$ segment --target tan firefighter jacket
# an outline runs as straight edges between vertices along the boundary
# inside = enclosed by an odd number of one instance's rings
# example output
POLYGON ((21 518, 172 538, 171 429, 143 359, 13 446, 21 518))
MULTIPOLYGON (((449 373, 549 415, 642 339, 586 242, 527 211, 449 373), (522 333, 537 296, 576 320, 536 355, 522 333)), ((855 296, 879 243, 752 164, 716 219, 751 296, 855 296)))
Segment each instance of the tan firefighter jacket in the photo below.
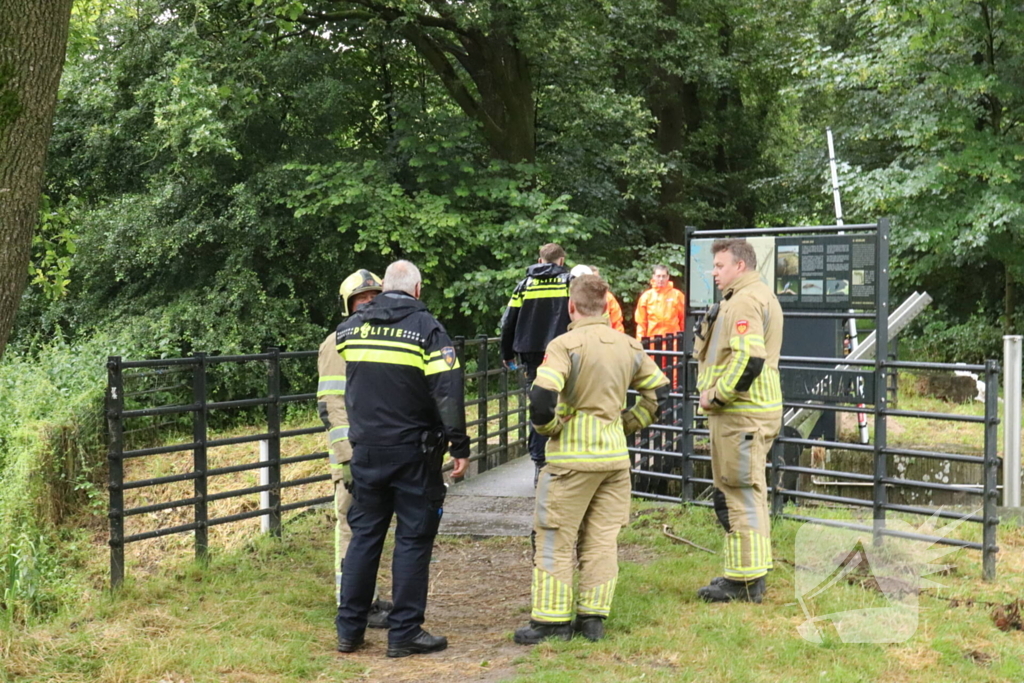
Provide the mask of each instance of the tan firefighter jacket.
POLYGON ((635 339, 613 329, 604 317, 586 317, 571 323, 568 332, 555 338, 548 344, 544 360, 538 370, 534 386, 559 394, 553 418, 543 424, 534 424, 538 432, 551 437, 546 448, 546 462, 568 469, 583 471, 606 471, 630 468, 625 435, 647 426, 655 420, 667 395, 668 380, 635 339), (641 396, 632 408, 623 411, 628 389, 636 389, 641 396))
POLYGON ((320 417, 328 431, 330 469, 334 482, 342 478, 341 465, 351 460, 352 450, 348 437, 349 425, 345 402, 346 364, 337 351, 336 332, 331 332, 320 346, 318 357, 319 380, 317 394, 318 410, 320 417))
POLYGON ((783 313, 775 295, 761 280, 757 271, 740 275, 723 293, 723 299, 706 314, 696 330, 694 351, 698 361, 698 391, 714 388, 710 399, 714 407, 710 413, 768 413, 782 409, 782 397, 778 367, 783 335, 783 313))

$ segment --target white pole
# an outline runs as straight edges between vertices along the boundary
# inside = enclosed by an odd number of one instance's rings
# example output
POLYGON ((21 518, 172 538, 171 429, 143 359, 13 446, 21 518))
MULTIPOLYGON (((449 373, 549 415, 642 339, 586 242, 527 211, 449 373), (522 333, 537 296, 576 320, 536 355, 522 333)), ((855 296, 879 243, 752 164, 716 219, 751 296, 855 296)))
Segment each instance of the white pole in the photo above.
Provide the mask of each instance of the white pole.
POLYGON ((1021 461, 1021 437, 1022 419, 1021 412, 1022 390, 1022 336, 1016 335, 1003 336, 1004 342, 1004 406, 1003 410, 1004 440, 1003 505, 1009 507, 1020 507, 1022 478, 1021 461))
POLYGON ((836 219, 838 226, 844 226, 839 187, 836 161, 835 157, 832 132, 830 127, 826 127, 826 131, 829 155, 830 170, 836 219))
MULTIPOLYGON (((269 442, 262 439, 259 443, 259 458, 260 462, 265 462, 269 460, 269 442)), ((270 482, 269 468, 263 467, 259 469, 259 486, 267 486, 270 482)), ((270 490, 259 492, 260 500, 260 509, 266 509, 270 507, 270 490)), ((261 533, 270 533, 270 514, 260 515, 261 533)))
MULTIPOLYGON (((833 139, 831 128, 827 127, 826 132, 829 155, 829 160, 835 212, 836 218, 836 225, 840 226, 844 225, 833 139)), ((867 414, 859 411, 857 415, 860 444, 867 444, 869 440, 867 414)), ((851 353, 858 347, 859 342, 856 318, 851 317, 847 321, 848 332, 850 337, 850 349, 851 353)), ((858 379, 857 384, 858 393, 863 396, 864 390, 863 381, 858 379)), ((859 403, 859 407, 864 405, 859 403)))

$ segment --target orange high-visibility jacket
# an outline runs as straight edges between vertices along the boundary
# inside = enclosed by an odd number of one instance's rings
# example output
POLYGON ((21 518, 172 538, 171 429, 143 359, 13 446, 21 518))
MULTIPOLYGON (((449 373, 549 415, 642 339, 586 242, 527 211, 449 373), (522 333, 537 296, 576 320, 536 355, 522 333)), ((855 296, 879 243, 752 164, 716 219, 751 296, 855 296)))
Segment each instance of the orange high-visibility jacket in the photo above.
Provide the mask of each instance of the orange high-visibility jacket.
POLYGON ((607 308, 606 316, 609 320, 611 327, 617 331, 624 332, 624 322, 621 307, 614 295, 609 290, 606 294, 607 308))
POLYGON ((638 301, 635 316, 637 339, 659 335, 664 335, 683 331, 685 327, 685 295, 670 283, 662 289, 652 288, 644 292, 638 301))

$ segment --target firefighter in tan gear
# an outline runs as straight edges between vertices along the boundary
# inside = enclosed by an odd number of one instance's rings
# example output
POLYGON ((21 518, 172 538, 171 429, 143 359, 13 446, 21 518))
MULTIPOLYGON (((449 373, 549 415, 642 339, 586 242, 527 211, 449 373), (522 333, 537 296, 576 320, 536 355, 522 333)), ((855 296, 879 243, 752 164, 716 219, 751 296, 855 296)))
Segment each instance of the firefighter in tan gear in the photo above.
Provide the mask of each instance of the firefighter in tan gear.
POLYGON ((628 523, 631 491, 626 436, 654 422, 668 397, 668 380, 635 339, 612 329, 605 316, 607 285, 596 275, 584 275, 572 280, 568 306, 572 322, 567 332, 550 341, 530 393, 530 420, 540 433, 550 437, 546 447, 546 466, 541 470, 537 486, 534 523, 536 535, 530 624, 515 631, 514 640, 520 644, 534 644, 548 638, 570 639, 576 631, 592 641, 604 636, 603 620, 609 615, 617 579, 617 536, 622 526, 628 523), (641 394, 633 408, 623 410, 630 387, 641 394), (579 562, 579 587, 575 597, 573 587, 574 548, 579 562))
MULTIPOLYGON (((337 517, 334 536, 336 603, 340 605, 340 593, 343 560, 352 536, 346 517, 352 503, 350 462, 352 451, 348 436, 348 420, 345 403, 346 365, 337 351, 336 333, 332 331, 320 346, 318 357, 319 382, 317 396, 319 414, 328 432, 330 470, 334 489, 335 512, 337 517)), ((345 279, 338 290, 343 317, 347 318, 362 305, 372 301, 382 290, 382 280, 368 270, 360 269, 345 279)), ((392 606, 390 602, 378 599, 375 594, 367 625, 374 628, 387 628, 387 618, 392 606)))
POLYGON ((723 299, 711 309, 698 326, 695 338, 695 354, 698 360, 698 387, 701 407, 709 417, 715 512, 726 532, 724 574, 698 591, 699 597, 710 602, 748 601, 760 603, 765 589, 765 575, 773 567, 765 469, 767 456, 782 424, 782 399, 778 366, 783 334, 783 314, 775 294, 762 282, 756 268, 756 254, 746 239, 718 240, 712 246, 715 280, 723 299))

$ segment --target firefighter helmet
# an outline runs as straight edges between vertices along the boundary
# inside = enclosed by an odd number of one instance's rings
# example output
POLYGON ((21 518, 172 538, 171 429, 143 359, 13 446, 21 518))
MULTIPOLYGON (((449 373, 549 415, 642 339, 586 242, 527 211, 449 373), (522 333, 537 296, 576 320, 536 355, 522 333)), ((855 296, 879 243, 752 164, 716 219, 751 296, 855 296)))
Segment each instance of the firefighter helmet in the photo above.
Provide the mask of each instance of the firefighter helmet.
POLYGON ((342 312, 345 317, 350 316, 352 312, 350 309, 350 301, 352 297, 360 293, 370 291, 381 292, 383 288, 381 279, 376 275, 366 269, 361 269, 356 271, 346 278, 341 284, 339 290, 342 312))

